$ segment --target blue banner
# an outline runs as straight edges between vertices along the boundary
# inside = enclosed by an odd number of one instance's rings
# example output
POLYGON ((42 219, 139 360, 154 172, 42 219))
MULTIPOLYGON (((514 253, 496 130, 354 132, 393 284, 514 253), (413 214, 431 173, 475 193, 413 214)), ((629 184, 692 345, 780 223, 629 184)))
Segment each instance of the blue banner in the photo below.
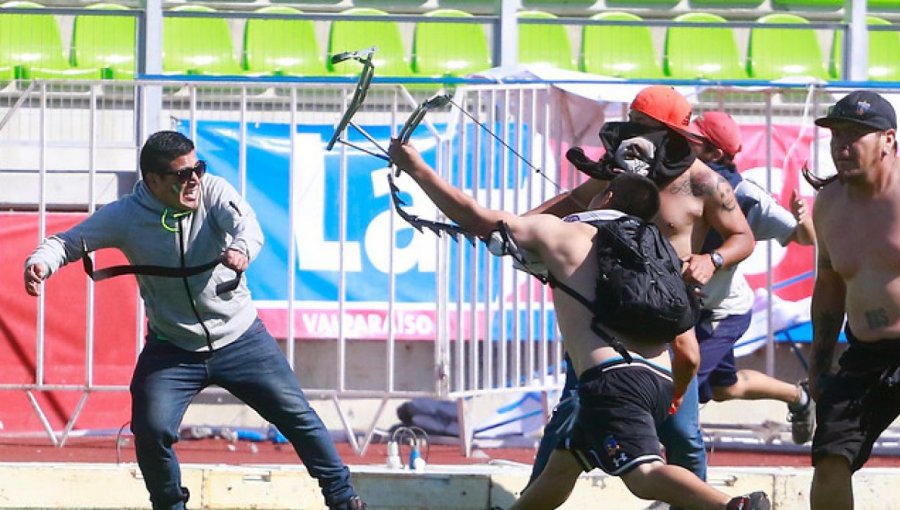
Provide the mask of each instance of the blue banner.
MULTIPOLYGON (((266 238, 264 248, 247 273, 250 289, 261 307, 283 308, 288 298, 287 270, 291 243, 296 243, 295 300, 299 307, 329 309, 339 301, 341 271, 346 305, 383 310, 390 299, 390 271, 393 266, 395 279, 394 294, 396 303, 408 305, 406 309, 433 312, 438 292, 435 282, 438 239, 432 232, 419 233, 396 216, 391 230, 391 204, 385 162, 355 149, 325 151, 325 144, 334 130, 332 125, 296 125, 293 156, 290 125, 254 123, 246 125, 246 197, 255 209, 266 238), (295 179, 289 179, 291 157, 295 162, 295 179), (346 174, 341 173, 342 156, 347 157, 346 174), (293 214, 294 233, 289 228, 293 214)), ((451 164, 450 168, 465 168, 465 175, 449 175, 449 179, 494 208, 512 209, 514 196, 526 197, 529 169, 511 156, 503 158, 503 151, 486 143, 474 144, 474 130, 467 131, 463 164, 451 164), (481 151, 476 159, 473 146, 481 151)), ((487 254, 481 242, 472 247, 463 239, 464 249, 450 249, 449 301, 504 307, 508 315, 513 295, 533 283, 528 275, 507 276, 503 286, 496 282, 500 260, 487 254)), ((229 121, 199 121, 195 127, 198 157, 207 161, 210 173, 222 176, 239 189, 240 124, 229 121)), ((409 211, 426 218, 435 218, 435 207, 407 176, 398 178, 409 211)), ((435 137, 420 135, 410 140, 434 168, 438 150, 435 137)), ((335 321, 348 318, 314 317, 300 329, 309 330, 321 327, 323 336, 335 328, 335 321)), ((363 127, 386 147, 390 138, 390 125, 363 127)), ((348 129, 349 140, 378 152, 378 148, 359 134, 348 129)), ((190 134, 190 122, 182 119, 176 126, 181 133, 190 134)), ((447 145, 450 154, 460 155, 457 138, 447 145)), ((367 318, 369 331, 386 325, 374 325, 375 319, 367 318)), ((426 328, 409 326, 410 330, 423 334, 426 328)), ((538 321, 533 324, 547 323, 547 331, 552 331, 552 321, 538 321)), ((527 155, 529 144, 524 142, 522 152, 527 155)))

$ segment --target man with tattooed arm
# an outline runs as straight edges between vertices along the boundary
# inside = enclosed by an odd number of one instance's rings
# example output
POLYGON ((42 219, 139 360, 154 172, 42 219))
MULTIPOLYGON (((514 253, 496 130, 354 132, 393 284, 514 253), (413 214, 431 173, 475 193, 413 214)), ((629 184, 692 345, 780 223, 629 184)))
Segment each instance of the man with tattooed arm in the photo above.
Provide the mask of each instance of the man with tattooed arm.
POLYGON ((817 197, 814 210, 814 220, 818 241, 817 275, 812 298, 813 341, 809 380, 811 393, 817 402, 817 429, 813 438, 812 461, 815 468, 810 498, 812 510, 853 508, 852 474, 866 463, 876 439, 900 413, 900 162, 897 157, 896 114, 890 103, 878 94, 867 91, 854 91, 839 101, 816 124, 831 130, 831 153, 838 175, 822 188, 817 197), (834 349, 845 317, 849 347, 840 358, 836 373, 832 372, 834 349))

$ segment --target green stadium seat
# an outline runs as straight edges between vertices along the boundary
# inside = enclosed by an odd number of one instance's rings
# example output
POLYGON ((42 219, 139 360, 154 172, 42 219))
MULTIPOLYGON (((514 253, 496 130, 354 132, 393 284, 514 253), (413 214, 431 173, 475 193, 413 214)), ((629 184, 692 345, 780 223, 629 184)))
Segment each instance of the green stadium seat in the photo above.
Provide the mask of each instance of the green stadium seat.
POLYGON ((632 8, 643 8, 664 9, 673 8, 678 4, 680 0, 606 0, 606 6, 609 8, 617 9, 632 8))
POLYGON ((583 13, 585 9, 592 7, 596 2, 596 0, 522 0, 522 7, 527 10, 534 9, 549 11, 572 11, 578 9, 583 13))
POLYGON ((764 3, 764 0, 689 0, 689 5, 691 9, 704 10, 715 9, 720 10, 758 8, 764 3))
POLYGON ((765 28, 764 24, 808 24, 807 20, 799 16, 785 13, 776 13, 764 16, 758 20, 760 24, 750 30, 747 59, 747 69, 749 77, 755 79, 771 80, 794 77, 811 77, 827 80, 822 54, 815 31, 808 28, 765 28))
MULTIPOLYGON (((244 74, 234 57, 231 31, 226 18, 192 17, 163 17, 163 74, 228 75, 239 75, 244 74)), ((192 12, 203 13, 216 11, 210 7, 195 5, 184 5, 172 9, 173 12, 192 12)))
MULTIPOLYGON (((745 79, 747 75, 741 63, 741 57, 731 28, 669 26, 666 33, 664 52, 664 71, 667 77, 682 79, 708 79, 712 80, 731 79, 745 79)), ((726 23, 725 19, 717 15, 697 12, 680 15, 673 20, 683 24, 696 23, 726 23)))
MULTIPOLYGON (((134 78, 135 72, 136 42, 136 18, 130 15, 116 16, 102 16, 85 14, 76 16, 73 23, 72 43, 70 56, 73 67, 80 69, 100 69, 103 77, 108 78, 129 80, 134 78)), ((125 10, 125 7, 117 4, 99 3, 87 7, 88 10, 125 10)))
POLYGON ((350 3, 353 7, 362 8, 367 8, 386 9, 393 13, 404 12, 408 12, 412 10, 419 10, 428 0, 354 0, 350 3))
MULTIPOLYGON (((871 81, 900 81, 900 63, 897 58, 900 54, 900 31, 868 31, 869 38, 868 47, 869 51, 868 76, 871 81)), ((843 31, 837 30, 834 35, 829 68, 830 76, 835 79, 842 79, 843 37, 843 31)), ((891 25, 890 21, 874 16, 867 16, 868 25, 891 25)))
MULTIPOLYGON (((414 72, 419 75, 440 77, 441 76, 464 76, 471 73, 484 70, 492 67, 489 47, 483 27, 478 24, 468 23, 435 22, 431 23, 417 23, 413 38, 412 67, 414 72)), ((425 14, 429 17, 471 17, 472 15, 462 11, 450 9, 440 9, 425 14)))
POLYGON ((290 4, 293 6, 302 6, 307 4, 312 7, 316 7, 320 8, 325 5, 333 6, 339 4, 344 0, 269 0, 269 3, 276 4, 290 4))
MULTIPOLYGON (((315 33, 314 23, 310 20, 290 19, 248 19, 245 25, 243 44, 243 65, 248 74, 286 76, 319 76, 327 74, 315 33)), ((300 10, 285 6, 269 6, 258 10, 259 13, 280 14, 301 14, 300 10)))
MULTIPOLYGON (((549 65, 563 69, 576 70, 573 60, 571 43, 565 26, 561 24, 527 24, 519 23, 518 63, 528 65, 549 65)), ((532 10, 519 12, 518 17, 522 19, 556 19, 555 15, 543 11, 532 10)))
POLYGON ((101 75, 99 69, 73 69, 64 53, 59 27, 53 14, 14 14, 8 12, 18 8, 40 8, 44 6, 28 1, 11 1, 0 5, 0 10, 5 10, 0 15, 0 80, 23 79, 99 79, 101 75))
POLYGON ((900 0, 867 0, 867 6, 870 11, 886 11, 895 12, 900 10, 900 0))
MULTIPOLYGON (((582 32, 582 48, 580 60, 580 69, 585 72, 599 75, 623 78, 663 78, 649 26, 584 25, 582 32)), ((617 12, 606 12, 593 15, 591 20, 612 21, 642 21, 640 17, 631 13, 617 12)))
MULTIPOLYGON (((413 74, 404 47, 399 25, 392 21, 353 21, 348 19, 333 21, 330 28, 327 65, 329 70, 335 73, 345 75, 359 75, 359 66, 357 62, 347 61, 335 65, 330 63, 330 57, 341 52, 358 50, 376 46, 377 50, 373 59, 376 76, 387 77, 408 77, 413 74)), ((350 18, 355 15, 370 16, 388 15, 384 11, 368 8, 352 8, 342 12, 350 18)))
POLYGON ((781 10, 804 11, 832 11, 840 9, 844 6, 844 0, 771 0, 773 9, 781 10))

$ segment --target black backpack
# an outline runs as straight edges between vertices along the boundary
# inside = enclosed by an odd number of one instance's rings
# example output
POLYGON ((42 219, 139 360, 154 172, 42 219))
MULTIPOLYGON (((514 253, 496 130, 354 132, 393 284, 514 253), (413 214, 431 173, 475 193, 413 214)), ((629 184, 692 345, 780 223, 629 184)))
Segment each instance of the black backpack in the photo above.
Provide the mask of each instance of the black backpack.
MULTIPOLYGON (((535 275, 569 294, 593 312, 591 329, 630 362, 632 358, 616 336, 616 332, 629 337, 632 342, 654 345, 673 341, 675 336, 690 329, 699 318, 700 304, 683 279, 681 271, 682 263, 670 242, 663 236, 656 225, 630 215, 624 215, 615 219, 586 221, 598 229, 597 241, 597 262, 599 271, 594 299, 589 300, 548 273, 546 277, 535 275)), ((500 234, 509 240, 508 231, 500 234)))

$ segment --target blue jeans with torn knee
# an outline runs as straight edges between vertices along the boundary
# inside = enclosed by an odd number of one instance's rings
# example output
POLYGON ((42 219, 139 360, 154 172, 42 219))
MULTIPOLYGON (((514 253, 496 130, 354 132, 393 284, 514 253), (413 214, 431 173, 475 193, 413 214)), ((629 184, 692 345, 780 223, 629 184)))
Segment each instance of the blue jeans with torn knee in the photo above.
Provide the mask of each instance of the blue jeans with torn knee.
POLYGON ((341 506, 356 494, 350 483, 350 473, 340 458, 328 430, 306 399, 297 379, 274 338, 270 335, 259 319, 236 341, 211 353, 185 351, 161 340, 152 330, 137 363, 131 384, 132 402, 132 422, 137 458, 154 510, 184 510, 188 492, 181 486, 181 473, 173 446, 178 440, 181 421, 192 398, 207 386, 218 385, 246 403, 277 428, 291 443, 312 476, 317 479, 328 507, 341 506))

